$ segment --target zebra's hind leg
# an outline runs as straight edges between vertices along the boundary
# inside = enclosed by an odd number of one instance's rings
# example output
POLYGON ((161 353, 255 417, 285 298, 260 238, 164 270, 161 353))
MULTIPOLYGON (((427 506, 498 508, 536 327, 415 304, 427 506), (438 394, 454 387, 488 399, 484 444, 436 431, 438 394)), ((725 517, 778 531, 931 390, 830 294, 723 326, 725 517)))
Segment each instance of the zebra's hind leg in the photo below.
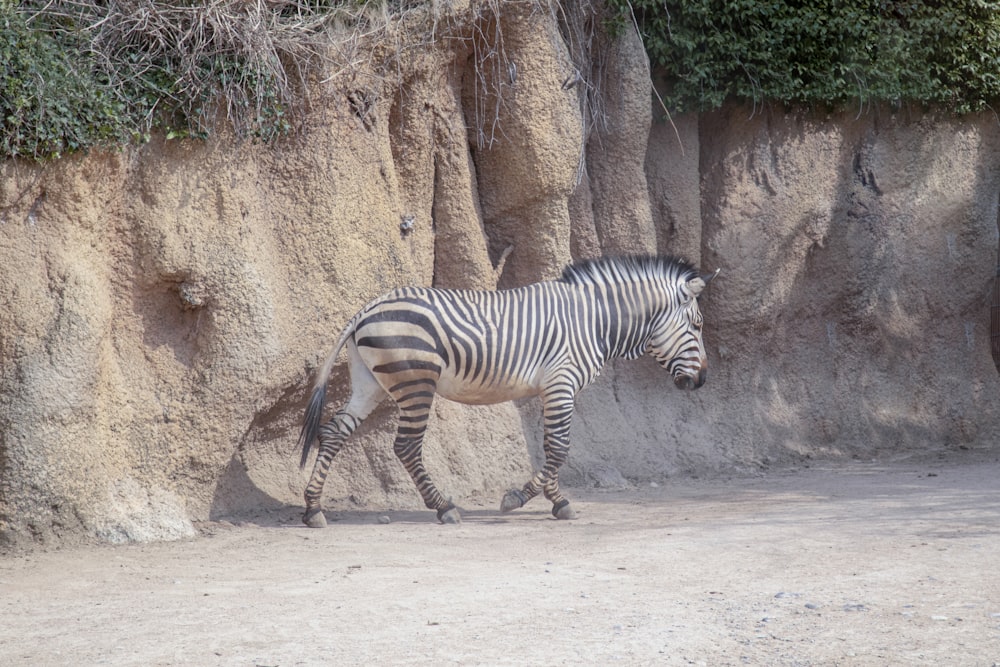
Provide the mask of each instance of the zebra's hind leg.
POLYGON ((425 468, 422 459, 422 441, 423 433, 416 437, 399 434, 394 444, 394 451, 410 475, 425 504, 429 509, 436 510, 438 520, 442 523, 451 524, 461 523, 461 518, 458 510, 450 499, 446 499, 436 488, 425 468))
POLYGON ((411 477, 426 506, 436 511, 438 520, 446 524, 456 524, 461 522, 460 513, 451 500, 444 497, 435 486, 425 468, 422 458, 422 442, 426 429, 434 387, 433 382, 427 381, 421 391, 413 391, 413 386, 407 387, 410 391, 397 399, 400 411, 397 435, 394 445, 394 452, 411 477))
POLYGON ((325 481, 334 458, 339 452, 348 438, 385 398, 386 394, 369 371, 359 360, 352 345, 348 347, 351 364, 352 394, 347 404, 330 420, 320 428, 318 436, 319 440, 319 448, 310 479, 304 492, 305 510, 302 519, 307 526, 314 528, 326 527, 326 520, 321 508, 321 500, 325 481))
POLYGON ((321 498, 323 489, 332 461, 348 438, 362 421, 344 410, 341 410, 319 430, 319 449, 310 479, 304 494, 306 509, 302 517, 303 523, 312 528, 325 528, 327 523, 321 507, 321 498))

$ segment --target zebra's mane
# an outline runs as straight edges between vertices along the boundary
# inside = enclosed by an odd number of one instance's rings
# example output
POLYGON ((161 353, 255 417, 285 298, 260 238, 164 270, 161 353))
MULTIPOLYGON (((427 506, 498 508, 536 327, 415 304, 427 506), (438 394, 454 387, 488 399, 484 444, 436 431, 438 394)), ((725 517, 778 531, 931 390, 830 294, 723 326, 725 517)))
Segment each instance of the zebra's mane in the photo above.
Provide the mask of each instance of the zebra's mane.
POLYGON ((677 280, 682 277, 688 279, 697 275, 697 270, 687 261, 676 257, 661 255, 634 255, 632 256, 610 257, 577 261, 564 267, 560 280, 565 283, 581 285, 588 284, 612 284, 642 280, 659 279, 677 280))

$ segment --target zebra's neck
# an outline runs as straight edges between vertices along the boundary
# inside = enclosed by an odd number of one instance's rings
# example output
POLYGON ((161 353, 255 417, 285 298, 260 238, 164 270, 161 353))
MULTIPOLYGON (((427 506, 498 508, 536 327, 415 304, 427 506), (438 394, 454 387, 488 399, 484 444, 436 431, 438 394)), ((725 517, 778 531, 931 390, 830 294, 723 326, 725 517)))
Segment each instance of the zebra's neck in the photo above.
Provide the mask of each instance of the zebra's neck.
POLYGON ((623 284, 606 286, 596 290, 593 298, 599 314, 595 319, 595 336, 604 352, 604 361, 614 358, 634 359, 644 354, 651 334, 651 323, 656 314, 662 310, 663 305, 657 302, 654 292, 637 289, 635 285, 623 284))

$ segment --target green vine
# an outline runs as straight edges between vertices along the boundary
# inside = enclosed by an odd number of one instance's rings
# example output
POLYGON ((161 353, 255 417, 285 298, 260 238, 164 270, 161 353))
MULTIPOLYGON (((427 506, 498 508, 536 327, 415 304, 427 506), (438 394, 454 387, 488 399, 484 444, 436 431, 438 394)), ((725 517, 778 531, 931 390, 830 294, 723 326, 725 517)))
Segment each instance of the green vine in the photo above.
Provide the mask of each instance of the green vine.
POLYGON ((117 145, 148 140, 152 130, 162 130, 167 138, 205 137, 221 115, 225 116, 239 136, 269 140, 289 132, 296 107, 304 105, 303 80, 312 58, 324 48, 324 35, 332 27, 365 27, 371 16, 379 20, 390 0, 290 0, 250 3, 239 0, 120 0, 113 3, 97 0, 0 0, 0 158, 27 157, 41 160, 98 145, 117 145))
POLYGON ((79 66, 78 54, 84 46, 71 31, 60 41, 54 37, 55 24, 41 29, 28 25, 26 14, 18 10, 10 0, 0 0, 0 141, 0 151, 8 156, 56 157, 63 153, 106 141, 116 141, 127 135, 127 123, 124 105, 107 91, 95 72, 79 66))
POLYGON ((949 2, 866 0, 819 0, 809 3, 769 0, 607 0, 619 15, 614 28, 620 31, 637 24, 652 64, 661 70, 670 86, 663 99, 670 109, 684 111, 714 109, 730 97, 757 102, 768 100, 788 103, 829 104, 888 102, 896 105, 905 101, 940 106, 959 114, 988 108, 1000 95, 1000 2, 993 0, 956 0, 949 2))
MULTIPOLYGON (((155 129, 170 137, 205 137, 222 112, 239 136, 269 140, 289 132, 297 107, 304 105, 302 79, 332 26, 363 25, 371 17, 422 4, 411 0, 295 0, 249 3, 238 0, 117 0, 0 0, 0 157, 47 159, 95 145, 113 145, 146 140, 155 129)), ((717 109, 727 98, 813 104, 921 103, 963 113, 987 109, 1000 95, 1000 0, 955 0, 946 3, 911 0, 818 0, 808 3, 779 0, 605 0, 617 17, 613 30, 639 28, 651 60, 669 84, 663 99, 672 111, 717 109)))

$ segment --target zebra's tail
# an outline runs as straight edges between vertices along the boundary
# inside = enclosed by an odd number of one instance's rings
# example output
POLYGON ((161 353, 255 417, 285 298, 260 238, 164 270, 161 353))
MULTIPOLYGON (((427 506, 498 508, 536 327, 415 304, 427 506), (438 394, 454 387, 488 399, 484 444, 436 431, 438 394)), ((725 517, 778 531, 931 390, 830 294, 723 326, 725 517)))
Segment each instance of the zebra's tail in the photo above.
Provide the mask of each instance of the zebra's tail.
POLYGON ((338 356, 346 343, 349 336, 353 334, 357 319, 355 315, 343 331, 337 344, 317 376, 314 385, 313 391, 306 410, 297 445, 302 449, 300 464, 300 469, 305 469, 313 443, 316 439, 322 422, 322 418, 328 381, 338 356))

